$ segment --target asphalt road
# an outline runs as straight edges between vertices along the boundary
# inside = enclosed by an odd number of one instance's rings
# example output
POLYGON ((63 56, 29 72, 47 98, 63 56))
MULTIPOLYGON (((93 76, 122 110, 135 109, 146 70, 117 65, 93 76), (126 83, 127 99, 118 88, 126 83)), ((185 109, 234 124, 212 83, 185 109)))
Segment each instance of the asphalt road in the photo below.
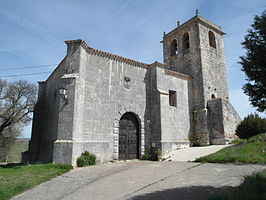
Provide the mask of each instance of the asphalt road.
POLYGON ((213 193, 221 193, 239 185, 243 181, 243 177, 266 168, 266 166, 254 165, 211 164, 204 164, 188 162, 167 161, 163 162, 137 161, 130 161, 126 162, 110 163, 82 168, 78 168, 33 188, 13 198, 13 200, 75 200, 111 200, 122 199, 145 200, 162 200, 172 199, 179 200, 206 199, 207 196, 213 193))

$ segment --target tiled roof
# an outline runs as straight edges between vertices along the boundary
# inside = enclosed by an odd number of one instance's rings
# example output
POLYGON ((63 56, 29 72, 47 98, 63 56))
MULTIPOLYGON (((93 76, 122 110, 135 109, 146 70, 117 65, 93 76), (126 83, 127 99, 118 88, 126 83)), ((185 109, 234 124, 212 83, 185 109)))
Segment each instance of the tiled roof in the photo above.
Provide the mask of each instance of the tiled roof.
MULTIPOLYGON (((204 25, 209 27, 210 28, 214 30, 220 34, 222 35, 226 34, 221 30, 221 27, 200 16, 195 16, 193 17, 189 20, 187 21, 183 24, 182 24, 171 31, 165 34, 163 37, 166 38, 172 35, 172 33, 174 33, 178 30, 184 29, 186 26, 192 23, 197 22, 204 24, 204 25)), ((162 40, 161 42, 163 42, 162 40)))
POLYGON ((102 57, 103 57, 117 61, 126 63, 134 66, 143 68, 148 69, 153 67, 157 67, 165 69, 164 70, 165 74, 173 76, 184 79, 191 80, 192 78, 187 75, 173 71, 166 69, 166 64, 157 62, 157 61, 151 64, 148 64, 137 61, 120 56, 99 50, 89 47, 84 40, 79 39, 77 40, 71 40, 65 41, 66 44, 77 43, 81 45, 87 52, 88 53, 92 55, 96 55, 102 57))
POLYGON ((148 64, 137 61, 120 56, 107 52, 106 52, 96 49, 89 47, 84 40, 79 39, 77 40, 71 40, 65 41, 66 44, 73 43, 80 43, 80 44, 89 54, 96 55, 102 57, 108 58, 117 61, 124 62, 131 65, 139 67, 146 68, 146 69, 150 67, 150 65, 148 64))

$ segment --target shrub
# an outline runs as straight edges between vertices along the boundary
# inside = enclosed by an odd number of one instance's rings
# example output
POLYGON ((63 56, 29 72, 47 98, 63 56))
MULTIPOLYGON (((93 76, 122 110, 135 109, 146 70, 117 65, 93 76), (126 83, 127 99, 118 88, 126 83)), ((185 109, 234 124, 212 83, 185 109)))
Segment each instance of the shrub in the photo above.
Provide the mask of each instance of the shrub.
POLYGON ((261 118, 258 114, 254 113, 256 114, 250 114, 246 117, 243 120, 237 127, 236 132, 236 134, 239 138, 244 139, 248 138, 255 135, 266 132, 266 120, 265 118, 261 118))
POLYGON ((153 158, 151 154, 147 153, 146 153, 142 155, 141 160, 153 160, 153 158))
POLYGON ((92 154, 87 151, 86 151, 82 153, 80 157, 78 157, 77 161, 77 165, 78 167, 82 167, 91 165, 95 165, 96 163, 96 156, 93 154, 92 154))
POLYGON ((162 157, 162 150, 161 149, 157 149, 156 152, 155 152, 157 157, 160 158, 162 157))

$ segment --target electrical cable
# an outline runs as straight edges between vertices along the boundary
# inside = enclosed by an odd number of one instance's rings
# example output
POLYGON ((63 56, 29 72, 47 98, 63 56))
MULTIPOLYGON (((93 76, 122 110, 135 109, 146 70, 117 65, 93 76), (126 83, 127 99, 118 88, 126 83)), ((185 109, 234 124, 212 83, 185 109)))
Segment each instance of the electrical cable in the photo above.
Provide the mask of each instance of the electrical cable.
POLYGON ((20 74, 6 75, 0 76, 0 78, 12 77, 21 76, 29 76, 34 75, 45 74, 50 73, 53 71, 49 71, 45 72, 31 73, 20 74))
POLYGON ((0 67, 0 71, 4 71, 13 70, 22 69, 37 68, 45 67, 59 65, 57 64, 48 64, 50 65, 46 64, 48 65, 37 65, 33 66, 23 67, 9 68, 5 68, 1 69, 0 67))

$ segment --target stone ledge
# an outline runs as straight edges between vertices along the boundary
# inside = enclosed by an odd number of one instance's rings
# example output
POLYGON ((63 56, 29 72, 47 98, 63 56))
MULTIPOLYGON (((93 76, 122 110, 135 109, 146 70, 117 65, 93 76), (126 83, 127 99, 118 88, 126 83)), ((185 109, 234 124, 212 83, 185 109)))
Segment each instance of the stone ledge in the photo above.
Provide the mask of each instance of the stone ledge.
POLYGON ((74 143, 74 141, 72 140, 58 140, 54 141, 54 143, 74 143))
POLYGON ((168 75, 183 79, 188 80, 192 80, 192 78, 190 76, 177 72, 165 69, 164 68, 164 73, 168 75))
POLYGON ((65 74, 60 78, 63 79, 74 79, 79 77, 80 76, 76 73, 71 73, 73 74, 65 74))
POLYGON ((159 89, 157 89, 160 94, 165 95, 169 95, 169 93, 167 91, 159 89))

